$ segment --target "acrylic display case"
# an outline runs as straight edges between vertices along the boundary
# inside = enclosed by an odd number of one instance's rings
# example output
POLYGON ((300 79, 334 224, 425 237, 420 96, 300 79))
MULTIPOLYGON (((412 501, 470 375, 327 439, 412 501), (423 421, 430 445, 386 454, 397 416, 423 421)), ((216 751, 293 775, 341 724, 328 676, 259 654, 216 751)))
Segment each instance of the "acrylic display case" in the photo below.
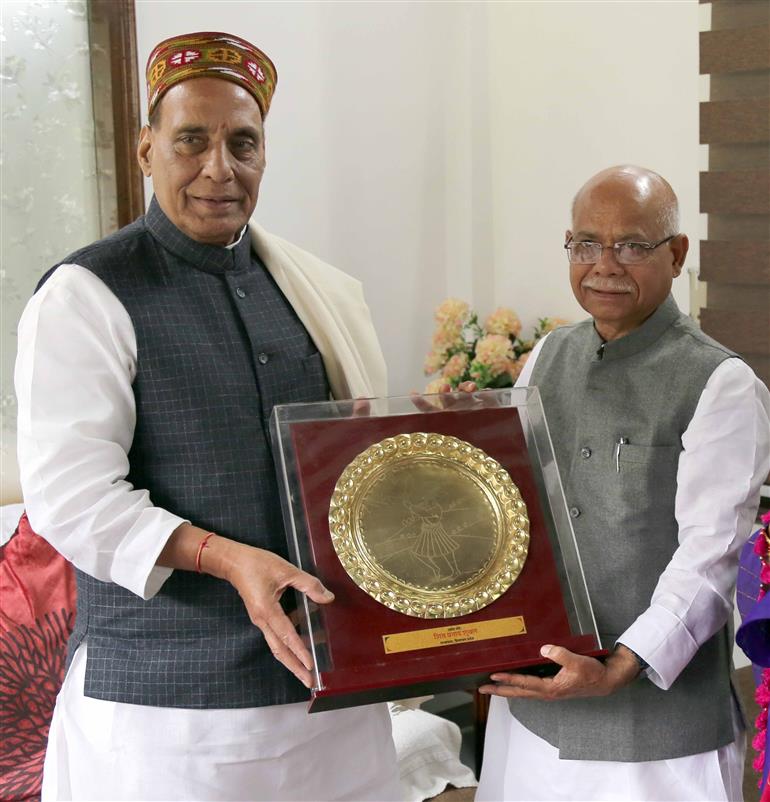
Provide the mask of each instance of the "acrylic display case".
POLYGON ((495 670, 547 671, 552 665, 538 653, 543 643, 555 643, 580 654, 603 655, 538 391, 531 387, 442 396, 400 397, 276 406, 270 424, 291 558, 300 568, 317 576, 337 597, 330 605, 317 605, 300 596, 301 633, 313 655, 315 682, 310 712, 478 686, 495 670))

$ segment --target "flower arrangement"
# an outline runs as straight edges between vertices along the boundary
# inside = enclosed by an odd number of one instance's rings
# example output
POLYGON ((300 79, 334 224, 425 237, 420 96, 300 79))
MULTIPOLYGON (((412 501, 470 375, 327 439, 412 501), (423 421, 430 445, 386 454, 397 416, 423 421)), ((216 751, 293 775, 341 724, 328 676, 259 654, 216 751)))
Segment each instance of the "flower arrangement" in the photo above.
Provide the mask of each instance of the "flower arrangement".
POLYGON ((537 341, 551 331, 568 322, 558 318, 540 318, 530 339, 521 338, 522 325, 515 311, 505 307, 498 307, 481 325, 477 314, 462 300, 448 298, 437 307, 434 318, 436 324, 430 350, 425 359, 424 370, 426 376, 441 373, 425 387, 425 393, 438 393, 448 384, 453 389, 463 382, 472 380, 480 389, 511 387, 519 376, 530 353, 537 341))

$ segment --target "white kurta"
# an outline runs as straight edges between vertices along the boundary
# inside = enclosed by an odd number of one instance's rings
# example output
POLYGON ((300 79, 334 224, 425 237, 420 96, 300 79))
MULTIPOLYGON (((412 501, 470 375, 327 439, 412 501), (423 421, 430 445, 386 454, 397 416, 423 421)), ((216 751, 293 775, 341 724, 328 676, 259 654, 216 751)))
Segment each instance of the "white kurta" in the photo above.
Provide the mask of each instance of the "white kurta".
MULTIPOLYGON (((649 663, 648 679, 664 690, 670 687, 700 647, 731 618, 739 552, 751 533, 762 483, 770 468, 770 393, 743 361, 728 358, 713 372, 703 391, 692 420, 682 438, 683 450, 678 465, 675 513, 679 527, 678 546, 656 586, 650 604, 618 639, 649 663)), ((741 800, 744 746, 740 723, 736 720, 736 742, 716 751, 671 760, 634 763, 560 760, 558 750, 523 727, 512 715, 504 699, 492 698, 478 800, 741 800)), ((527 385, 542 346, 541 342, 531 355, 516 385, 527 385)))
MULTIPOLYGON (((102 281, 82 266, 66 265, 59 268, 29 303, 20 322, 16 383, 19 407, 18 453, 25 501, 32 526, 80 569, 101 580, 115 582, 148 600, 158 592, 172 570, 155 566, 157 556, 182 518, 153 505, 148 493, 125 482, 135 422, 135 404, 131 386, 136 370, 136 337, 126 309, 102 281)), ((197 710, 148 707, 87 698, 84 694, 87 642, 78 649, 58 698, 52 723, 44 774, 43 799, 321 800, 400 799, 400 789, 389 715, 386 704, 308 715, 305 704, 229 710, 197 710)), ((335 394, 368 395, 384 392, 384 365, 358 283, 285 242, 253 228, 254 245, 321 349, 335 394)))
POLYGON ((492 697, 486 733, 482 774, 475 802, 524 802, 566 800, 573 802, 602 802, 609 801, 636 802, 738 802, 742 800, 743 760, 745 749, 745 734, 737 735, 736 741, 720 749, 675 759, 634 763, 560 760, 557 749, 525 728, 511 714, 506 701, 499 697, 492 697))
POLYGON ((388 709, 385 704, 311 714, 304 703, 256 708, 199 710, 143 706, 93 699, 83 695, 87 644, 78 649, 57 700, 44 767, 42 801, 53 800, 185 800, 270 801, 277 800, 373 800, 398 800, 402 798, 388 709))

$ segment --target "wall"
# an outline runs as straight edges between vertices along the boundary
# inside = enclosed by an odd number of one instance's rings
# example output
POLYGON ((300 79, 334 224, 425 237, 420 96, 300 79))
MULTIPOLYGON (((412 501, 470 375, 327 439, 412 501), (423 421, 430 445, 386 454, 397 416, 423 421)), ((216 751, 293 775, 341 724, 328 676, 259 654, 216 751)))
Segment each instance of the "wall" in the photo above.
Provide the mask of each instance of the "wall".
MULTIPOLYGON (((567 261, 561 248, 574 192, 588 176, 609 165, 630 162, 656 169, 671 182, 681 201, 681 229, 691 235, 690 265, 697 265, 699 232, 698 189, 699 152, 698 141, 698 4, 689 2, 562 2, 497 4, 491 8, 490 37, 492 148, 495 166, 494 191, 494 285, 497 298, 517 305, 527 317, 546 314, 575 319, 583 316, 567 285, 567 261)), ((674 284, 676 299, 684 311, 689 311, 689 289, 684 275, 674 284)))
POLYGON ((708 237, 702 244, 702 277, 707 283, 707 294, 700 316, 703 331, 737 352, 766 384, 770 384, 770 3, 735 0, 708 4, 711 22, 701 34, 700 66, 710 90, 702 96, 700 136, 708 151, 708 166, 701 175, 700 209, 708 214, 708 237))
MULTIPOLYGON (((694 235, 690 265, 697 265, 698 216, 697 73, 698 1, 675 2, 337 3, 170 2, 137 0, 138 51, 141 66, 155 42, 184 30, 229 29, 259 43, 278 64, 279 86, 268 123, 268 168, 257 213, 260 222, 363 280, 386 355, 394 394, 423 386, 421 368, 431 332, 432 309, 448 294, 468 299, 483 315, 499 304, 513 305, 527 325, 544 315, 577 318, 583 316, 569 293, 562 243, 572 194, 591 173, 614 162, 632 161, 655 168, 670 178, 682 201, 683 229, 694 235)), ((6 151, 13 141, 12 126, 22 123, 36 136, 47 129, 17 102, 18 82, 47 91, 55 121, 71 128, 72 94, 88 97, 87 67, 79 83, 70 74, 87 54, 78 47, 55 77, 30 82, 34 61, 48 52, 28 40, 36 26, 13 23, 15 5, 6 3, 3 97, 6 151), (11 50, 15 38, 29 45, 25 75, 11 50)), ((54 258, 18 260, 4 251, 2 349, 3 497, 11 501, 17 491, 13 451, 15 409, 11 372, 20 299, 27 297, 39 272, 54 258), (26 270, 23 287, 16 278, 16 268, 26 270)), ((16 162, 5 160, 3 220, 15 230, 4 242, 10 248, 29 227, 11 222, 24 196, 6 191, 16 162)), ((47 228, 59 238, 51 253, 62 254, 71 249, 61 237, 72 233, 67 222, 47 228)), ((67 191, 38 193, 37 200, 69 198, 80 183, 66 179, 67 191)), ((57 157, 40 163, 64 165, 92 177, 93 167, 57 157)), ((94 204, 77 201, 53 213, 80 216, 94 204)), ((680 306, 690 309, 685 277, 675 285, 680 306)), ((79 154, 91 144, 87 134, 66 138, 79 154)), ((47 137, 41 147, 60 151, 65 139, 47 137)), ((76 21, 84 6, 69 3, 65 16, 76 21)), ((17 4, 27 16, 40 13, 36 5, 17 4)), ((32 210, 37 218, 51 221, 51 215, 32 210)), ((79 235, 72 248, 91 237, 79 235)))
MULTIPOLYGON (((140 68, 156 41, 184 30, 231 30, 260 44, 277 63, 280 83, 268 124, 268 165, 257 216, 265 226, 313 251, 363 280, 390 368, 392 393, 422 386, 421 363, 430 336, 432 307, 449 294, 467 298, 484 313, 499 303, 514 306, 527 325, 544 315, 577 318, 583 315, 569 293, 562 243, 572 195, 587 176, 609 164, 630 161, 654 168, 670 179, 682 202, 682 230, 691 233, 690 265, 698 265, 698 0, 671 2, 362 3, 136 2, 140 68)), ((13 421, 15 414, 11 377, 18 306, 48 263, 69 250, 70 223, 59 218, 90 209, 98 230, 89 187, 75 205, 51 191, 34 195, 37 201, 59 204, 49 213, 23 206, 34 196, 8 192, 9 181, 23 161, 4 165, 3 224, 14 229, 3 248, 24 247, 30 229, 16 222, 17 213, 56 221, 57 246, 41 241, 46 257, 30 270, 9 251, 3 251, 2 288, 3 501, 17 497, 13 421)), ((7 144, 14 124, 35 110, 21 107, 22 92, 44 87, 58 122, 72 132, 73 94, 88 93, 87 65, 81 48, 56 79, 33 80, 37 62, 25 60, 26 76, 8 56, 17 38, 21 46, 36 26, 5 25, 3 136, 7 144), (75 65, 83 73, 73 85, 70 73, 75 65)), ((46 139, 40 147, 57 147, 55 163, 91 176, 93 160, 82 161, 89 136, 46 139), (75 150, 62 159, 59 150, 67 139, 75 150)), ((679 306, 689 311, 689 293, 683 276, 674 287, 679 306)), ((4 23, 20 10, 32 15, 22 3, 3 6, 4 23)), ((32 133, 43 137, 48 129, 33 120, 32 133)), ((62 20, 79 21, 68 6, 62 20)), ((83 182, 66 180, 70 194, 83 182)), ((91 238, 80 233, 72 248, 91 238)))
MULTIPOLYGON (((452 210, 461 197, 454 183, 468 171, 446 162, 457 135, 455 117, 459 117, 462 131, 472 123, 453 100, 455 79, 450 77, 460 64, 445 60, 453 41, 463 38, 456 13, 432 4, 352 4, 278 3, 248 4, 219 2, 214 13, 212 4, 185 4, 185 30, 231 30, 255 41, 277 63, 278 89, 266 124, 268 166, 255 216, 260 223, 362 279, 389 362, 392 392, 401 392, 422 386, 421 361, 431 332, 431 308, 454 289, 449 287, 448 272, 465 273, 468 262, 458 264, 463 226, 448 228, 448 220, 460 216, 452 210)), ((177 3, 137 2, 139 60, 142 67, 154 43, 181 30, 177 3)))
MULTIPOLYGON (((569 292, 562 242, 572 195, 585 179, 604 166, 628 160, 657 169, 669 178, 682 199, 683 230, 693 232, 692 264, 697 264, 698 216, 698 2, 687 2, 347 3, 185 3, 182 24, 179 3, 137 0, 139 62, 142 67, 155 42, 184 30, 229 30, 256 41, 278 64, 279 85, 267 127, 268 167, 256 216, 266 227, 302 245, 363 280, 390 369, 392 393, 422 386, 421 365, 430 338, 432 308, 447 295, 463 296, 485 314, 498 304, 513 305, 527 324, 542 316, 583 317, 569 292)), ((687 278, 681 278, 675 291, 681 306, 689 311, 687 278)))

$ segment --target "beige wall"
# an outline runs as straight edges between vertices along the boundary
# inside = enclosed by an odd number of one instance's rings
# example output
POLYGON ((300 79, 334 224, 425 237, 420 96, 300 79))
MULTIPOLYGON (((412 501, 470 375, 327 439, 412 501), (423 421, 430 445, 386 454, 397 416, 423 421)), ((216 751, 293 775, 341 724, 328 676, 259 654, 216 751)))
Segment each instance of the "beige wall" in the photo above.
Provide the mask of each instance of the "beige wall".
MULTIPOLYGON (((671 182, 680 199, 682 230, 690 234, 691 248, 688 264, 697 265, 699 232, 698 191, 699 152, 698 137, 698 2, 529 2, 493 5, 490 11, 490 65, 492 149, 494 156, 494 285, 496 299, 510 299, 528 316, 548 314, 575 319, 583 316, 568 287, 563 245, 572 197, 582 182, 601 168, 626 161, 656 169, 671 182)), ((689 288, 685 274, 674 284, 675 296, 683 311, 689 311, 689 288)))
MULTIPOLYGON (((684 230, 691 232, 695 247, 691 264, 697 264, 698 217, 698 1, 451 3, 185 3, 182 24, 177 3, 137 0, 140 64, 159 39, 187 30, 231 30, 255 41, 271 55, 279 70, 278 90, 268 123, 268 168, 256 216, 264 224, 363 280, 390 369, 392 393, 423 386, 421 367, 430 334, 432 309, 447 295, 463 296, 485 314, 498 304, 512 305, 528 325, 541 316, 582 317, 568 288, 562 242, 572 195, 584 179, 603 166, 630 160, 657 169, 671 180, 682 201, 684 230)), ((689 289, 684 276, 676 288, 677 301, 689 312, 689 289)))
MULTIPOLYGON (((572 194, 589 174, 609 164, 630 160, 657 169, 671 180, 682 201, 683 226, 698 249, 698 0, 613 2, 401 3, 170 2, 136 0, 140 68, 156 41, 184 30, 233 30, 263 46, 278 65, 279 87, 268 123, 268 168, 256 214, 261 223, 362 279, 389 364, 393 394, 422 386, 421 366, 430 335, 432 309, 448 294, 467 299, 484 315, 499 303, 514 307, 528 326, 541 316, 581 317, 568 289, 561 245, 572 194)), ((12 426, 3 426, 3 500, 13 500, 17 487, 12 426)), ((17 311, 7 291, 3 296, 5 365, 12 365, 17 311)), ((10 369, 3 374, 3 413, 7 422, 15 416, 10 369)), ((684 276, 675 290, 681 306, 689 310, 689 293, 684 276)), ((12 97, 5 87, 4 111, 12 97)))

